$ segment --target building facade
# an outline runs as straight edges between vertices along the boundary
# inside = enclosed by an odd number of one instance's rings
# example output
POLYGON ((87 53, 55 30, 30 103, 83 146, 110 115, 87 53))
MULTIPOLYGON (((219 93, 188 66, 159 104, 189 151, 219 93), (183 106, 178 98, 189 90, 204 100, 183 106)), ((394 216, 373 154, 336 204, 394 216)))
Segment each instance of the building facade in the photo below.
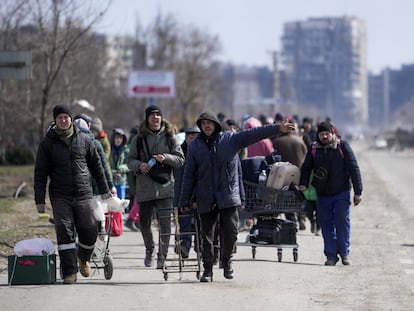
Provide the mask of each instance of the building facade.
POLYGON ((368 120, 368 86, 366 56, 366 27, 363 21, 354 17, 327 17, 325 18, 312 18, 302 21, 288 22, 284 24, 284 30, 281 40, 281 53, 280 68, 283 78, 280 82, 280 95, 282 100, 298 103, 303 106, 312 106, 316 108, 322 118, 330 116, 336 124, 343 128, 350 128, 356 124, 361 125, 366 124, 368 120))

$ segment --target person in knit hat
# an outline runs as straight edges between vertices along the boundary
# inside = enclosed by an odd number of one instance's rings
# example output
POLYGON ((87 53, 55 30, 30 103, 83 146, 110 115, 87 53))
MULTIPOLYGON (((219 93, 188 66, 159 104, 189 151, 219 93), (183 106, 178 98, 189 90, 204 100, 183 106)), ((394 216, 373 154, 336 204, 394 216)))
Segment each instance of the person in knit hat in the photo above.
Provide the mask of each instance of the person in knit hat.
POLYGON ((313 177, 312 184, 315 188, 317 196, 317 207, 318 219, 321 227, 324 244, 324 254, 326 257, 325 266, 334 266, 341 259, 343 265, 349 265, 350 241, 350 216, 351 194, 351 184, 354 192, 353 201, 355 206, 360 205, 363 187, 361 175, 357 160, 351 147, 346 141, 339 140, 335 133, 336 129, 332 122, 325 121, 318 124, 317 131, 318 132, 316 140, 308 151, 301 168, 301 172, 299 190, 306 191, 310 183, 311 174, 313 173, 313 177), (320 182, 316 183, 318 175, 326 178, 319 178, 320 182))
POLYGON ((109 160, 111 149, 111 148, 107 133, 104 131, 101 119, 95 116, 92 120, 90 127, 91 132, 94 134, 95 139, 96 139, 101 143, 105 153, 108 163, 110 162, 109 160))
POLYGON ((228 131, 222 131, 222 126, 214 113, 205 110, 198 118, 196 123, 201 131, 198 137, 189 144, 187 152, 179 204, 179 208, 185 210, 191 208, 192 199, 194 198, 201 221, 202 255, 204 270, 199 282, 213 282, 213 273, 214 251, 213 243, 215 230, 218 220, 222 236, 221 255, 224 277, 228 279, 233 279, 232 257, 238 234, 238 224, 239 220, 238 209, 242 206, 243 197, 240 159, 238 155, 239 150, 265 138, 272 137, 280 131, 285 132, 295 129, 288 123, 283 123, 279 125, 269 125, 248 129, 235 133, 228 131))
POLYGON ((91 178, 95 179, 102 199, 109 199, 111 195, 99 155, 93 143, 77 126, 73 126, 71 112, 68 106, 58 105, 53 108, 54 125, 50 126, 45 136, 39 145, 37 152, 34 171, 34 193, 36 206, 39 213, 45 213, 46 188, 49 184, 48 192, 53 212, 56 235, 60 260, 60 269, 64 284, 74 284, 77 280, 77 274, 79 270, 82 276, 89 277, 91 272, 90 261, 98 234, 98 228, 93 209, 91 178))
POLYGON ((128 168, 135 173, 136 181, 136 188, 137 200, 139 205, 140 227, 146 250, 144 262, 145 266, 149 267, 154 264, 154 256, 155 244, 151 227, 153 211, 157 212, 158 218, 160 239, 158 244, 157 265, 157 269, 162 269, 168 253, 169 244, 171 232, 171 214, 173 205, 174 185, 173 169, 181 167, 184 163, 184 155, 176 135, 176 127, 164 118, 161 109, 155 105, 151 105, 145 109, 145 119, 139 126, 138 134, 132 139, 128 156, 127 161, 128 168), (153 175, 154 167, 167 170, 164 175, 166 178, 160 179, 153 175), (156 163, 150 166, 149 160, 156 163))

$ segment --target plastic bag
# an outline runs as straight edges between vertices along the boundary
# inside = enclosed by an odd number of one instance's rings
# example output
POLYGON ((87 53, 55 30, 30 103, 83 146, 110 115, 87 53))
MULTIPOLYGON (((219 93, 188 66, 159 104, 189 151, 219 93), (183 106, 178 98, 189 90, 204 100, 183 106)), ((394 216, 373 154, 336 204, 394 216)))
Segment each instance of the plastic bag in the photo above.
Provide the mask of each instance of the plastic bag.
POLYGON ((55 248, 53 243, 51 240, 44 238, 33 238, 35 239, 22 240, 15 244, 14 250, 15 254, 20 257, 23 256, 40 256, 54 254, 55 252, 55 248))
POLYGON ((94 196, 92 202, 93 210, 93 214, 96 221, 105 221, 105 212, 107 212, 107 208, 106 204, 101 201, 100 196, 94 196))

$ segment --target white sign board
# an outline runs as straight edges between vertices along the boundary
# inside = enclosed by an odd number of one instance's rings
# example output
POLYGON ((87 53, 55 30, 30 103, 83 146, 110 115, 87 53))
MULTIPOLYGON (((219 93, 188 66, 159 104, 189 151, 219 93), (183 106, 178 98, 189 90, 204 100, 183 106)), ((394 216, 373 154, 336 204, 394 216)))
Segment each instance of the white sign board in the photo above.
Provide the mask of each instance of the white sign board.
POLYGON ((128 79, 128 83, 127 96, 130 98, 149 98, 160 98, 175 97, 175 72, 171 71, 158 71, 140 70, 129 72, 128 79))
POLYGON ((29 51, 0 51, 0 80, 24 80, 32 78, 32 53, 29 51))

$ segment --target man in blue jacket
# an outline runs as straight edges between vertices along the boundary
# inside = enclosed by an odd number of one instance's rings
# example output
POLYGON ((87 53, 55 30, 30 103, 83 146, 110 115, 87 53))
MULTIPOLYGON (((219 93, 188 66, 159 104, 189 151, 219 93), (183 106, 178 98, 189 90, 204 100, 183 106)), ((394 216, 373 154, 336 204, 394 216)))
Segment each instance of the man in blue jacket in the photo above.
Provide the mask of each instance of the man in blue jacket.
POLYGON ((327 259, 324 265, 333 266, 338 262, 338 254, 341 258, 343 265, 349 265, 350 231, 350 208, 351 202, 350 198, 351 182, 353 187, 354 193, 353 201, 355 206, 361 202, 362 186, 362 181, 359 167, 352 149, 348 143, 338 138, 336 129, 330 121, 324 121, 318 125, 318 131, 316 142, 311 146, 302 165, 299 190, 304 191, 307 189, 312 171, 314 172, 312 185, 314 185, 317 193, 317 212, 322 231, 324 242, 324 253, 327 259), (318 184, 315 183, 316 176, 325 176, 325 178, 320 178, 318 184), (320 174, 323 170, 326 173, 320 174))
POLYGON ((238 154, 239 150, 260 140, 274 136, 280 131, 285 132, 294 129, 294 124, 286 123, 278 125, 271 125, 254 128, 236 133, 228 131, 223 132, 222 127, 215 114, 211 112, 203 112, 199 117, 196 123, 202 133, 188 146, 179 206, 183 208, 189 208, 193 192, 195 201, 201 219, 202 243, 202 255, 204 272, 199 281, 204 282, 212 282, 213 276, 214 246, 213 248, 214 233, 218 220, 220 221, 220 229, 223 236, 222 243, 222 260, 225 278, 233 279, 233 270, 231 266, 231 260, 238 233, 238 208, 242 205, 241 198, 239 160, 238 154))

